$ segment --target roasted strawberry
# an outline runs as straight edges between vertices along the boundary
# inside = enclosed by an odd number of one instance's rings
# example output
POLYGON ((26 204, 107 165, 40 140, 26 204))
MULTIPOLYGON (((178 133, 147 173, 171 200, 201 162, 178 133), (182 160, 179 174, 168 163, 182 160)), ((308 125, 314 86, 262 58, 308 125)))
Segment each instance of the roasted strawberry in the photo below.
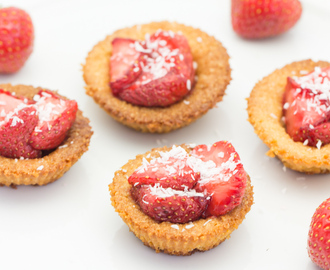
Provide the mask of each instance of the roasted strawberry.
MULTIPOLYGON (((134 42, 135 51, 146 54, 142 58, 144 62, 140 62, 141 73, 138 77, 132 84, 113 91, 115 95, 124 100, 135 105, 152 107, 153 106, 165 107, 177 102, 187 95, 192 88, 194 81, 194 75, 193 60, 189 45, 185 37, 181 35, 163 31, 158 31, 151 36, 147 36, 145 42, 134 42)), ((110 68, 116 69, 116 65, 110 68)))
POLYGON ((12 73, 18 71, 24 64, 32 52, 33 48, 34 36, 34 30, 32 22, 30 16, 24 11, 20 9, 13 7, 6 8, 1 8, 0 11, 1 14, 0 19, 0 73, 12 73))
POLYGON ((238 154, 235 150, 231 143, 225 141, 221 141, 213 144, 212 146, 200 145, 194 148, 191 154, 196 156, 206 163, 200 170, 201 178, 195 189, 199 192, 207 193, 211 197, 209 206, 203 216, 219 216, 227 213, 240 204, 244 195, 246 185, 247 177, 246 173, 241 162, 238 154))
POLYGON ((329 246, 330 242, 330 198, 323 202, 316 210, 312 218, 309 230, 308 237, 308 247, 307 245, 308 254, 311 259, 315 264, 323 269, 329 269, 330 261, 330 250, 329 246))
POLYGON ((302 10, 301 3, 297 0, 288 0, 284 1, 280 0, 232 0, 231 12, 233 28, 236 33, 245 38, 255 39, 275 36, 285 32, 294 26, 301 16, 302 10))
POLYGON ((38 122, 38 116, 36 115, 36 111, 34 107, 21 104, 12 111, 7 114, 3 121, 0 122, 0 155, 5 157, 12 158, 37 158, 41 156, 42 152, 33 148, 29 143, 29 138, 32 132, 36 126, 38 122))
POLYGON ((330 131, 327 124, 330 120, 330 102, 329 98, 330 84, 330 68, 322 70, 318 68, 314 71, 306 76, 295 78, 288 77, 287 84, 283 98, 283 114, 285 118, 286 131, 294 141, 300 141, 307 145, 320 147, 323 144, 329 143, 330 131))
POLYGON ((132 83, 139 77, 142 72, 142 66, 145 61, 143 57, 145 55, 143 45, 139 42, 131 39, 119 38, 115 38, 112 42, 112 55, 110 59, 110 86, 114 95, 117 95, 120 90, 128 86, 132 83), (135 47, 139 48, 139 51, 135 49, 135 47))
POLYGON ((17 98, 10 93, 1 89, 0 90, 0 121, 3 121, 8 113, 12 112, 16 108, 21 104, 24 104, 24 101, 21 99, 17 98))
POLYGON ((174 223, 186 223, 198 219, 207 207, 209 201, 205 198, 203 193, 198 193, 194 190, 190 191, 179 191, 169 188, 162 188, 157 185, 153 187, 150 186, 134 187, 131 190, 132 197, 134 198, 141 208, 143 212, 158 221, 166 221, 174 223))
POLYGON ((29 142, 34 149, 47 150, 55 148, 60 145, 65 138, 69 129, 72 125, 75 120, 77 109, 77 103, 73 100, 65 100, 48 91, 41 90, 39 93, 36 104, 34 105, 37 109, 37 112, 39 119, 38 123, 30 137, 29 142))
POLYGON ((157 184, 164 188, 170 188, 178 190, 192 189, 200 178, 199 172, 193 171, 191 167, 187 163, 188 155, 182 148, 181 156, 170 156, 163 154, 163 156, 156 159, 151 160, 150 164, 147 160, 144 160, 144 164, 140 167, 130 176, 128 180, 131 185, 137 187, 144 185, 149 185, 153 186, 157 184))

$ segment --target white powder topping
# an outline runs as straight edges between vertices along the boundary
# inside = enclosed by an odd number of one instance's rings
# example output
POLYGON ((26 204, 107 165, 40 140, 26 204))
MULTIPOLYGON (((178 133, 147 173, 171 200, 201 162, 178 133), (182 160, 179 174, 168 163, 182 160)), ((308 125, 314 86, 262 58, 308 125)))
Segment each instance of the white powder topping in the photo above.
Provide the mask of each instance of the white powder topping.
POLYGON ((185 103, 183 104, 189 105, 191 103, 187 100, 182 101, 185 103))
POLYGON ((211 222, 211 219, 208 220, 203 224, 204 226, 210 222, 211 222))
POLYGON ((307 138, 303 143, 303 145, 306 145, 304 146, 308 145, 308 141, 309 142, 307 138))
POLYGON ((202 38, 201 37, 197 37, 197 41, 201 43, 202 42, 202 38))
POLYGON ((322 145, 322 141, 320 140, 319 139, 316 145, 317 148, 320 149, 322 145))
POLYGON ((283 106, 284 109, 288 109, 290 105, 287 101, 283 106))
POLYGON ((188 90, 191 90, 191 81, 188 79, 186 83, 186 86, 188 90))
POLYGON ((68 147, 68 145, 62 145, 58 147, 59 149, 68 147))
POLYGON ((275 119, 277 119, 277 116, 275 114, 271 113, 270 116, 275 119))
POLYGON ((204 197, 204 193, 202 193, 198 192, 194 189, 189 190, 186 186, 184 191, 172 189, 173 188, 164 188, 159 185, 159 183, 158 183, 153 186, 149 186, 151 196, 152 195, 154 195, 160 198, 165 198, 175 196, 183 197, 181 196, 192 197, 204 197))
POLYGON ((177 224, 173 224, 172 226, 171 224, 171 227, 177 230, 179 230, 179 226, 177 224))
POLYGON ((194 224, 192 223, 190 223, 184 227, 187 229, 191 229, 190 228, 194 227, 194 224))
POLYGON ((42 165, 38 167, 37 170, 41 171, 44 167, 43 165, 42 165))

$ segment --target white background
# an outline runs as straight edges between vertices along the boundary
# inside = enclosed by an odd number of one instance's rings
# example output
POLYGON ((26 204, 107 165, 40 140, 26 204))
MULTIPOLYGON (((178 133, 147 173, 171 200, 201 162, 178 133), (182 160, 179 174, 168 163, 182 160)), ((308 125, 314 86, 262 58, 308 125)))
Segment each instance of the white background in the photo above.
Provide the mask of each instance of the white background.
POLYGON ((0 269, 112 269, 116 270, 134 268, 143 270, 160 269, 317 269, 308 257, 306 249, 309 224, 315 208, 324 200, 330 197, 330 175, 307 175, 284 169, 281 161, 266 157, 267 148, 257 136, 247 120, 246 99, 256 82, 276 69, 294 61, 309 59, 330 61, 330 2, 326 0, 304 0, 302 17, 296 26, 284 35, 266 40, 256 41, 243 40, 233 32, 230 21, 230 0, 169 0, 165 1, 145 0, 134 1, 120 0, 61 0, 53 1, 31 0, 3 0, 2 5, 22 7, 31 15, 35 26, 35 50, 22 70, 12 75, 0 75, 0 83, 24 84, 49 88, 78 101, 79 107, 90 120, 94 132, 88 152, 58 181, 43 187, 0 188, 0 269), (125 27, 160 20, 176 21, 199 28, 221 41, 231 57, 232 79, 223 101, 192 125, 168 134, 143 134, 130 129, 114 121, 89 97, 85 94, 81 68, 87 54, 96 43, 115 30, 125 27), (136 155, 159 146, 186 143, 209 144, 220 140, 230 140, 240 155, 246 170, 250 174, 255 192, 255 203, 244 221, 228 240, 212 250, 187 257, 178 257, 155 253, 132 234, 111 206, 108 188, 115 171, 136 155))

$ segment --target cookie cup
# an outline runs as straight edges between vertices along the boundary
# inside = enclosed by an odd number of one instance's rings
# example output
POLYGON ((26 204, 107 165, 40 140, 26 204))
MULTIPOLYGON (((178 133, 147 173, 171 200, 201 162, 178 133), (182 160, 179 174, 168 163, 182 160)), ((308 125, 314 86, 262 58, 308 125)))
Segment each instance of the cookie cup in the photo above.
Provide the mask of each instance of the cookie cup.
POLYGON ((163 133, 171 131, 182 127, 188 125, 203 115, 218 102, 222 100, 225 90, 231 79, 231 70, 229 64, 229 57, 225 49, 220 42, 200 30, 181 24, 164 21, 130 27, 119 30, 108 36, 102 41, 97 44, 87 56, 85 65, 83 67, 83 76, 86 83, 86 93, 92 97, 106 112, 116 120, 125 125, 142 132, 163 133), (143 40, 146 34, 154 34, 158 29, 166 30, 170 30, 177 33, 181 33, 187 38, 194 60, 197 64, 196 74, 198 79, 189 95, 179 102, 165 108, 155 107, 144 107, 138 106, 128 103, 113 96, 109 85, 110 79, 110 59, 112 52, 112 40, 117 37, 143 40))
POLYGON ((287 81, 287 77, 291 76, 302 76, 301 72, 312 72, 315 67, 325 67, 330 66, 330 63, 322 61, 316 62, 309 60, 294 62, 274 71, 274 72, 257 83, 253 89, 248 100, 248 108, 249 122, 253 125, 255 132, 259 137, 270 149, 267 154, 272 157, 278 157, 283 163, 287 167, 293 170, 311 174, 320 173, 330 173, 330 144, 323 146, 319 149, 314 147, 306 146, 301 142, 296 142, 289 136, 281 119, 283 115, 282 111, 283 105, 282 101, 287 81))
MULTIPOLYGON (((229 238, 231 233, 239 226, 249 211, 253 202, 253 190, 249 176, 248 178, 246 190, 241 204, 225 215, 217 217, 210 217, 206 219, 200 219, 189 223, 181 224, 175 224, 168 222, 158 222, 153 219, 142 212, 139 206, 132 198, 130 192, 131 186, 128 182, 128 178, 142 163, 142 159, 147 157, 158 157, 158 151, 169 151, 171 148, 164 147, 154 149, 142 155, 138 155, 134 160, 131 160, 119 170, 115 174, 113 181, 109 186, 112 204, 119 215, 128 226, 131 231, 147 246, 151 247, 157 252, 163 252, 172 255, 190 255, 196 251, 205 251, 215 247, 225 240, 229 238)), ((185 145, 180 145, 188 151, 192 150, 185 145)))
MULTIPOLYGON (((8 186, 13 185, 44 185, 53 182, 62 176, 81 157, 83 153, 87 151, 92 133, 91 128, 89 124, 89 120, 83 116, 81 111, 79 109, 76 115, 76 120, 70 129, 66 138, 59 147, 41 158, 31 159, 13 159, 0 156, 0 184, 8 186)), ((15 93, 17 97, 23 96, 29 98, 33 98, 42 88, 35 88, 31 86, 21 85, 13 86, 9 84, 1 84, 0 89, 15 93)))

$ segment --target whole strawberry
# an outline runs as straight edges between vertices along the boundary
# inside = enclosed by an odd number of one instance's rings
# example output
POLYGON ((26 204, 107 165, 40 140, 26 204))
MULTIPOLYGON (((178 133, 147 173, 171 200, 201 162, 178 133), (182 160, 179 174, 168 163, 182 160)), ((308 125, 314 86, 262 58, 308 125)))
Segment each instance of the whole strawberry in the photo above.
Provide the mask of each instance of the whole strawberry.
POLYGON ((232 16, 232 25, 235 32, 244 38, 255 39, 264 38, 278 35, 285 32, 294 26, 300 17, 302 12, 302 7, 299 0, 289 0, 285 1, 281 0, 232 0, 231 14, 232 16))
POLYGON ((9 7, 0 9, 0 73, 13 73, 19 70, 24 64, 32 52, 33 48, 34 36, 34 30, 32 22, 30 16, 24 11, 20 9, 13 7, 9 7))
POLYGON ((313 215, 308 236, 308 252, 309 256, 315 264, 324 269, 330 269, 330 197, 318 207, 313 215))

